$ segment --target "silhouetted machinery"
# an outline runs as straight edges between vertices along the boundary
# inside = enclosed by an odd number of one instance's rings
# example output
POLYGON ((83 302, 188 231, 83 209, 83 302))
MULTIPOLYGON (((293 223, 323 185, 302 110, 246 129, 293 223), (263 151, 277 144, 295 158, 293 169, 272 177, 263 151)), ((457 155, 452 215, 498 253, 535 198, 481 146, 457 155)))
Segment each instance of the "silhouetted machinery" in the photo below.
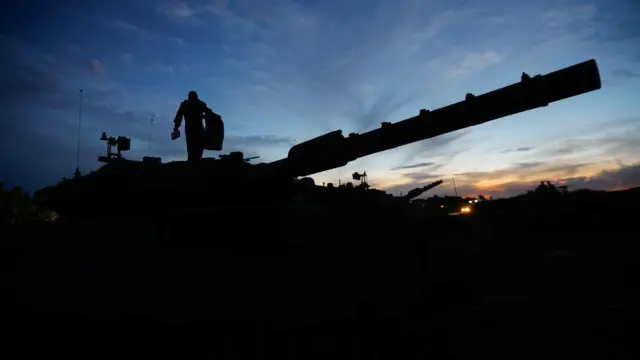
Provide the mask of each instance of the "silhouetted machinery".
POLYGON ((232 152, 229 154, 225 154, 219 155, 220 160, 225 160, 237 162, 244 162, 248 163, 252 160, 260 158, 257 156, 246 158, 244 158, 244 154, 241 152, 232 152))
POLYGON ((540 107, 544 107, 553 102, 600 89, 601 83, 596 61, 592 59, 545 75, 537 75, 532 77, 523 72, 520 82, 478 96, 468 93, 463 101, 431 111, 422 109, 417 116, 395 123, 386 122, 378 129, 361 134, 352 133, 345 138, 340 129, 296 145, 290 150, 287 158, 275 162, 292 175, 305 176, 343 166, 358 158, 477 125, 493 120, 540 107))
POLYGON ((36 194, 52 209, 61 214, 72 213, 82 216, 100 211, 104 199, 144 203, 136 207, 138 212, 142 209, 169 209, 179 207, 223 203, 253 203, 280 202, 296 197, 300 189, 297 178, 340 167, 358 158, 477 125, 493 120, 541 107, 557 101, 600 89, 601 83, 596 60, 590 60, 544 75, 530 76, 523 73, 519 82, 478 96, 467 94, 464 100, 432 111, 421 109, 418 115, 395 123, 385 122, 380 128, 360 134, 354 134, 344 137, 340 129, 295 145, 289 151, 287 157, 270 163, 250 164, 240 153, 223 156, 219 159, 205 159, 190 167, 185 161, 158 165, 127 161, 109 161, 113 157, 121 159, 120 151, 129 150, 130 140, 125 138, 107 138, 109 147, 106 165, 94 173, 41 190, 36 194), (118 145, 118 153, 112 156, 110 148, 118 145), (170 199, 178 199, 170 204, 164 201, 170 195, 170 199))
POLYGON ((131 139, 123 136, 113 137, 108 137, 106 133, 107 132, 103 132, 100 139, 101 141, 105 141, 107 144, 107 156, 101 156, 97 159, 101 162, 105 163, 109 163, 114 161, 123 159, 122 153, 130 150, 131 143, 131 139), (115 145, 117 151, 113 152, 112 150, 115 145))
POLYGON ((405 195, 403 197, 404 200, 410 200, 415 198, 421 195, 427 191, 436 187, 442 184, 443 183, 442 179, 437 181, 433 182, 423 187, 419 187, 411 190, 405 195))
POLYGON ((352 175, 353 180, 360 181, 359 187, 367 189, 369 186, 367 182, 367 175, 366 171, 362 173, 354 172, 352 175))

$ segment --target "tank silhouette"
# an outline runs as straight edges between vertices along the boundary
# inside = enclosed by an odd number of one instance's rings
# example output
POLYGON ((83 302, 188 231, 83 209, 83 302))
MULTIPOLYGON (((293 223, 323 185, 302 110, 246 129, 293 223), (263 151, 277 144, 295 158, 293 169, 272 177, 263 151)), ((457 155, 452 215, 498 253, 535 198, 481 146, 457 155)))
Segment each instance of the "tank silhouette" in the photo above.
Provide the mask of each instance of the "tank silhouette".
POLYGON ((440 180, 433 182, 423 187, 421 187, 415 188, 409 191, 406 195, 402 196, 403 199, 408 201, 413 199, 421 195, 427 191, 436 187, 442 184, 444 180, 440 180))
POLYGON ((465 100, 431 111, 423 109, 416 116, 394 123, 384 122, 380 128, 360 134, 353 133, 345 137, 340 129, 298 144, 290 149, 287 157, 270 163, 252 164, 240 153, 224 154, 220 159, 206 158, 192 167, 184 162, 159 163, 156 158, 149 158, 142 162, 126 160, 119 153, 98 170, 88 175, 66 180, 54 186, 37 191, 34 195, 35 199, 57 213, 74 217, 96 216, 115 210, 121 213, 149 212, 228 204, 247 204, 280 202, 299 197, 299 192, 309 190, 309 179, 299 183, 298 178, 343 166, 356 159, 526 111, 546 106, 550 103, 600 89, 601 83, 596 61, 593 59, 543 75, 530 76, 523 72, 519 82, 481 95, 466 94, 465 100))
MULTIPOLYGON (((178 344, 172 344, 182 358, 189 349, 220 348, 231 357, 274 358, 308 358, 316 353, 332 357, 369 358, 384 354, 379 345, 384 344, 395 358, 399 349, 411 349, 405 339, 416 338, 421 343, 451 323, 453 327, 472 328, 459 322, 469 307, 441 306, 460 294, 460 269, 478 272, 477 262, 470 262, 449 246, 469 239, 464 234, 474 229, 456 215, 428 222, 417 209, 410 202, 367 187, 317 186, 307 175, 346 164, 354 159, 531 109, 601 88, 596 62, 592 60, 541 77, 523 76, 519 83, 433 111, 421 111, 418 116, 359 135, 343 136, 339 130, 293 147, 286 158, 269 163, 254 164, 240 152, 200 161, 192 167, 185 162, 161 163, 157 157, 130 162, 122 155, 131 144, 124 139, 109 142, 119 148, 99 170, 39 191, 34 197, 59 214, 60 222, 42 228, 33 238, 19 237, 16 259, 11 261, 22 274, 21 283, 6 280, 16 306, 4 306, 18 319, 52 318, 52 324, 68 323, 71 318, 103 323, 133 319, 131 324, 200 324, 222 339, 219 346, 210 346, 210 339, 187 333, 178 344), (451 268, 452 279, 443 285, 434 280, 434 271, 451 268), (342 348, 323 335, 344 331, 346 339, 342 348), (243 333, 255 334, 256 342, 234 341, 243 333), (434 331, 423 332, 424 324, 433 324, 434 331), (300 344, 287 345, 297 335, 300 344), (385 339, 397 337, 397 347, 385 339), (445 240, 431 247, 432 240, 445 240)), ((101 350, 116 343, 109 338, 102 343, 101 350)), ((77 322, 75 327, 83 332, 88 322, 77 322)), ((353 179, 366 184, 364 171, 353 179)), ((66 336, 77 347, 79 337, 66 336)), ((169 333, 163 342, 170 343, 175 333, 169 333)), ((436 337, 431 344, 448 342, 436 337)))

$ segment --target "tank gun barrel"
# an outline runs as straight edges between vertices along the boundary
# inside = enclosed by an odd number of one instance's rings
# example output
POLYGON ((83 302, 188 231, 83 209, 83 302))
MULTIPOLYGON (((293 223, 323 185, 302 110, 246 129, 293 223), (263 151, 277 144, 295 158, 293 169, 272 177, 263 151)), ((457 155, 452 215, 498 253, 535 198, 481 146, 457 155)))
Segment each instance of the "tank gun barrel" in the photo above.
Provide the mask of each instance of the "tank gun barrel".
POLYGON ((394 123, 383 123, 381 128, 360 134, 354 134, 344 137, 340 129, 293 146, 286 157, 271 164, 293 176, 305 176, 340 167, 358 158, 438 136, 522 112, 546 106, 550 103, 600 89, 601 82, 597 62, 593 59, 543 75, 537 75, 533 77, 523 73, 520 82, 477 96, 468 93, 465 100, 432 111, 421 110, 419 115, 394 123))
POLYGON ((421 195, 427 191, 436 187, 442 184, 444 180, 439 180, 426 185, 426 186, 413 189, 403 196, 404 201, 405 200, 410 200, 417 197, 421 195))

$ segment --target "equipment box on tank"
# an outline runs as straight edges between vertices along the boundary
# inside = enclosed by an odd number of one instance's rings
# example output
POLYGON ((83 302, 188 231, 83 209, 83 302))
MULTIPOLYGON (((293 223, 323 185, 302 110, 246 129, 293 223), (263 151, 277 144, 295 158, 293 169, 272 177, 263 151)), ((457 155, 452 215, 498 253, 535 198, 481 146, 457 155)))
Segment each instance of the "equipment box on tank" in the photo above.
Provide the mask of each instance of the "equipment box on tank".
POLYGON ((205 129, 203 143, 203 148, 207 150, 214 150, 218 151, 222 150, 223 146, 224 136, 224 124, 221 116, 216 113, 205 116, 205 129))

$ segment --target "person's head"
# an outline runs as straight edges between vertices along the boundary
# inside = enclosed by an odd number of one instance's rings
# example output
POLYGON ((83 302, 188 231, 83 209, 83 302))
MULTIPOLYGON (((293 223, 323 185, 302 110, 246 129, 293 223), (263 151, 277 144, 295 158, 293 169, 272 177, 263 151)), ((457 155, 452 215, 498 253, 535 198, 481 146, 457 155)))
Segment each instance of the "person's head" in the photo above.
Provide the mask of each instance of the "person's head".
POLYGON ((188 94, 188 99, 191 100, 198 100, 198 96, 196 92, 194 91, 190 91, 188 94))

